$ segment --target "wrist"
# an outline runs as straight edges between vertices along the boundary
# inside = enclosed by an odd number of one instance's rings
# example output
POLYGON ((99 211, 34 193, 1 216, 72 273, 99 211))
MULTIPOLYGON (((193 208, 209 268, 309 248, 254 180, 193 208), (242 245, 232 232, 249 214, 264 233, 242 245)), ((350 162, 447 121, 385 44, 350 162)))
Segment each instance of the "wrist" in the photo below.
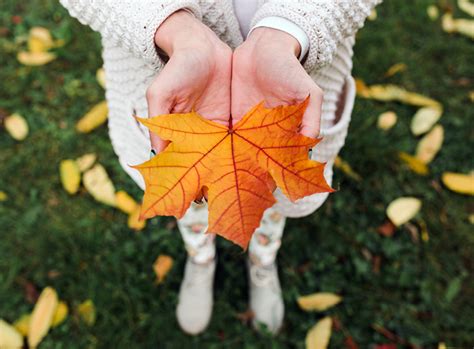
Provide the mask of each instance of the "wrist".
POLYGON ((160 25, 155 34, 154 40, 156 45, 170 57, 172 56, 174 52, 185 49, 205 47, 211 40, 210 30, 190 13, 185 10, 178 10, 172 14, 160 25))
POLYGON ((270 45, 279 52, 289 52, 299 58, 301 51, 301 46, 298 40, 294 37, 286 32, 277 29, 265 27, 258 27, 253 29, 246 41, 247 43, 251 43, 257 47, 266 47, 270 45))

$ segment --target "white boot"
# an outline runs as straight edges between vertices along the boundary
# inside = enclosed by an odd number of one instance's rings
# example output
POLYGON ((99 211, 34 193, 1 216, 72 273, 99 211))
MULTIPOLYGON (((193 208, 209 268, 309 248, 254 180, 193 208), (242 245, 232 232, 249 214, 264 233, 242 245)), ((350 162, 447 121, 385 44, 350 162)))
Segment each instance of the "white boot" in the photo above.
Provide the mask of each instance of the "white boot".
POLYGON ((250 299, 250 307, 254 314, 252 325, 258 330, 263 323, 271 333, 276 334, 281 327, 284 316, 284 304, 279 280, 277 267, 275 262, 267 266, 263 266, 254 262, 249 258, 247 262, 249 275, 250 299))
POLYGON ((205 330, 211 319, 213 303, 213 286, 216 263, 216 257, 206 263, 196 263, 189 255, 185 267, 185 271, 179 294, 179 300, 176 312, 178 322, 183 331, 189 334, 194 335, 198 334, 205 330))

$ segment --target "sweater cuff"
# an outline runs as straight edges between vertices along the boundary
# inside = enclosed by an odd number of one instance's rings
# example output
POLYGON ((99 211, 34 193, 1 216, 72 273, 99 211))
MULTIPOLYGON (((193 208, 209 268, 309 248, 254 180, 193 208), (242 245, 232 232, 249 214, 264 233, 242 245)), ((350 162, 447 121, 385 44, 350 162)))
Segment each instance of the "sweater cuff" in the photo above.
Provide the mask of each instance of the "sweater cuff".
POLYGON ((264 27, 276 29, 287 33, 294 37, 298 41, 300 45, 300 54, 298 58, 301 63, 308 52, 310 44, 308 35, 306 33, 303 29, 293 22, 283 17, 273 16, 269 16, 271 17, 266 17, 258 21, 250 30, 247 36, 248 37, 254 29, 260 27, 264 27))

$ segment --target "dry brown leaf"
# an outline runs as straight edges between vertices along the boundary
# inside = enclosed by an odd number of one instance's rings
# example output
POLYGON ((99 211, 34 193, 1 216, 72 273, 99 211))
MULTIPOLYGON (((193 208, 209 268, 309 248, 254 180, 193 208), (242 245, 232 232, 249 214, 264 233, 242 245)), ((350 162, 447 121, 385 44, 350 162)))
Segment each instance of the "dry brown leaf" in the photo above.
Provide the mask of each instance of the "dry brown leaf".
POLYGON ((137 202, 126 192, 122 190, 115 192, 115 199, 116 207, 125 213, 130 214, 131 214, 135 211, 136 211, 139 206, 137 202))
POLYGON ((474 16, 474 3, 473 3, 468 0, 458 0, 458 2, 457 3, 459 8, 466 13, 471 16, 474 16))
POLYGON ((106 84, 105 76, 105 72, 103 68, 99 68, 96 73, 96 78, 99 84, 102 88, 105 88, 106 84))
POLYGON ((173 265, 173 259, 171 256, 165 255, 159 255, 155 261, 153 265, 153 269, 157 277, 157 282, 159 283, 163 282, 163 281, 165 277, 171 269, 173 265))
POLYGON ((429 131, 438 121, 443 113, 443 109, 439 107, 433 107, 424 107, 419 109, 415 114, 412 119, 411 124, 411 129, 412 133, 416 136, 423 134, 429 131))
POLYGON ((96 200, 107 205, 115 207, 116 205, 115 193, 115 189, 113 184, 108 175, 104 167, 100 164, 96 164, 95 166, 85 172, 83 176, 83 182, 86 189, 94 198, 96 200))
POLYGON ((422 138, 418 144, 415 157, 425 164, 429 164, 435 157, 441 148, 443 143, 444 137, 444 130, 441 125, 437 125, 427 134, 422 138))
POLYGON ((13 325, 19 333, 21 333, 25 338, 28 334, 29 326, 31 318, 31 314, 23 314, 20 318, 13 323, 13 325))
POLYGON ((88 153, 76 159, 77 166, 78 166, 80 171, 83 172, 84 172, 91 168, 92 166, 95 162, 97 158, 96 154, 94 153, 88 153))
POLYGON ((452 191, 463 194, 474 195, 474 175, 470 174, 468 175, 459 173, 449 172, 444 172, 442 175, 442 181, 445 186, 452 191))
POLYGON ((384 76, 386 77, 390 77, 396 74, 407 70, 407 65, 404 63, 397 63, 393 65, 392 65, 387 71, 384 76))
POLYGON ((6 201, 8 199, 8 195, 5 192, 1 191, 0 192, 0 202, 6 201))
POLYGON ((427 13, 429 18, 433 21, 435 21, 439 16, 439 12, 438 7, 434 5, 431 5, 427 7, 427 13))
POLYGON ((377 123, 377 127, 385 131, 390 129, 396 124, 397 120, 397 116, 395 112, 391 111, 387 111, 379 115, 377 123))
POLYGON ((146 219, 140 219, 140 212, 141 208, 140 205, 137 205, 136 209, 129 215, 127 225, 128 223, 128 227, 136 231, 139 231, 145 228, 146 224, 146 219))
POLYGON ((19 114, 15 113, 5 118, 4 122, 5 128, 12 138, 16 140, 20 141, 24 140, 27 136, 29 131, 28 122, 19 114))
POLYGON ((414 172, 421 175, 428 175, 429 173, 429 169, 427 165, 419 160, 419 159, 407 153, 403 152, 399 152, 399 158, 414 172))
POLYGON ((105 123, 107 119, 108 113, 107 101, 102 101, 93 107, 80 119, 76 125, 76 129, 78 132, 85 133, 91 132, 91 131, 105 123))
POLYGON ((331 335, 332 327, 332 319, 329 317, 325 317, 317 322, 308 332, 305 339, 306 349, 325 349, 328 347, 331 335))
POLYGON ((342 159, 341 157, 337 156, 334 163, 334 167, 338 168, 339 169, 343 172, 349 177, 357 181, 361 181, 362 179, 360 175, 352 169, 352 168, 349 163, 342 159))
POLYGON ((320 292, 321 293, 316 293, 304 296, 298 297, 297 301, 300 308, 306 311, 324 311, 334 306, 342 301, 342 297, 336 294, 332 293, 320 292))
POLYGON ((46 287, 41 293, 33 310, 31 317, 28 333, 28 343, 30 348, 36 348, 41 341, 50 329, 52 322, 58 303, 58 299, 56 291, 50 287, 46 287))
POLYGON ((55 59, 56 59, 56 55, 54 53, 48 52, 38 52, 20 51, 17 55, 17 59, 21 64, 29 66, 40 66, 49 63, 55 59))
POLYGON ((93 326, 95 324, 96 318, 96 311, 95 306, 92 300, 88 299, 80 304, 77 308, 77 312, 83 321, 83 322, 89 326, 93 326))
POLYGON ((69 312, 69 311, 68 307, 66 303, 62 301, 60 301, 57 306, 54 314, 51 326, 53 328, 58 326, 65 321, 66 318, 69 312))
POLYGON ((420 200, 416 198, 412 197, 401 197, 396 199, 389 204, 387 208, 386 213, 388 217, 395 226, 399 226, 409 221, 420 211, 422 204, 420 200))
POLYGON ((458 33, 466 36, 474 40, 474 20, 464 19, 454 19, 451 13, 447 13, 442 16, 442 28, 445 32, 452 33, 458 33))
POLYGON ((15 349, 19 349, 23 348, 23 339, 21 334, 12 326, 5 321, 0 318, 0 348, 11 349, 9 348, 15 349))
POLYGON ((70 194, 74 194, 78 191, 80 184, 81 178, 81 174, 79 168, 77 164, 74 160, 67 159, 60 162, 60 177, 63 188, 70 194))

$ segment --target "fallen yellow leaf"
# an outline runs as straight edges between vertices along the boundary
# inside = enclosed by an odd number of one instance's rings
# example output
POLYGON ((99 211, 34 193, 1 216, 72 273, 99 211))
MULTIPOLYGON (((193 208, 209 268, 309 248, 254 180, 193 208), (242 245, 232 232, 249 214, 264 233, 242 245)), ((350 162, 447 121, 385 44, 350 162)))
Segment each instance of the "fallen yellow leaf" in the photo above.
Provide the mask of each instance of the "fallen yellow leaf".
POLYGON ((6 201, 8 198, 7 194, 5 192, 1 191, 0 192, 0 202, 6 201))
POLYGON ((78 132, 85 133, 91 132, 91 131, 105 123, 107 119, 108 113, 107 101, 102 101, 93 107, 80 119, 76 125, 76 129, 78 132))
POLYGON ((439 12, 438 7, 434 5, 431 5, 427 7, 427 13, 429 18, 433 21, 435 21, 439 16, 439 12))
POLYGON ((19 349, 23 348, 23 339, 21 334, 12 326, 5 321, 0 318, 0 348, 11 349, 9 348, 15 349, 19 349))
POLYGON ((76 161, 68 159, 60 161, 60 177, 63 188, 70 194, 75 194, 78 190, 80 185, 81 177, 80 171, 76 161))
POLYGON ((103 68, 99 68, 96 73, 96 78, 99 84, 102 88, 105 88, 106 84, 105 76, 105 72, 103 68))
POLYGON ((421 208, 422 204, 420 200, 416 198, 412 197, 400 197, 390 203, 387 208, 386 213, 391 222, 395 225, 399 226, 407 222, 413 218, 417 214, 421 208))
POLYGON ((163 282, 163 281, 165 277, 171 269, 173 265, 173 259, 171 256, 165 255, 159 255, 155 261, 153 265, 153 269, 157 277, 157 282, 159 283, 163 282))
POLYGON ((321 292, 299 297, 297 301, 300 308, 306 311, 324 311, 328 309, 341 302, 342 298, 338 295, 333 293, 327 293, 321 292))
POLYGON ((46 287, 41 293, 33 310, 30 321, 28 332, 28 343, 30 348, 36 348, 41 341, 50 329, 52 322, 58 303, 58 299, 56 291, 50 287, 46 287))
POLYGON ((391 111, 387 111, 379 115, 377 123, 377 127, 385 131, 390 129, 396 124, 397 120, 397 116, 395 112, 391 111))
POLYGON ((377 19, 377 12, 375 8, 371 10, 371 12, 367 18, 369 19, 367 20, 373 21, 377 19))
POLYGON ((427 132, 435 125, 440 118, 443 112, 443 109, 439 107, 433 107, 424 107, 419 109, 415 114, 412 119, 411 124, 411 130, 414 135, 417 136, 427 132))
POLYGON ((469 15, 472 16, 474 16, 474 3, 473 3, 468 0, 458 0, 458 7, 463 11, 469 15))
POLYGON ((37 52, 21 51, 17 54, 17 58, 20 63, 24 65, 31 66, 40 66, 49 63, 55 59, 56 59, 56 55, 54 53, 48 52, 37 52))
POLYGON ((422 163, 429 164, 433 160, 441 148, 443 143, 444 137, 444 130, 441 125, 437 125, 427 134, 422 138, 418 144, 415 157, 419 159, 422 163))
POLYGON ((29 129, 27 122, 20 114, 15 113, 5 118, 4 122, 5 128, 12 138, 16 140, 21 141, 25 139, 28 135, 29 129))
POLYGON ((468 175, 459 173, 449 172, 444 172, 442 175, 442 181, 445 186, 452 191, 463 194, 474 195, 474 175, 470 174, 468 175))
POLYGON ((306 349, 325 349, 328 347, 331 335, 332 329, 332 319, 329 317, 325 317, 317 322, 308 332, 305 339, 306 349))
POLYGON ((139 206, 137 202, 126 192, 122 190, 115 192, 115 197, 116 207, 125 213, 130 214, 132 214, 139 206))
POLYGON ((349 177, 357 181, 361 181, 362 179, 360 175, 352 169, 352 168, 349 163, 342 159, 341 157, 337 156, 334 163, 334 167, 338 168, 339 169, 349 177))
POLYGON ((31 318, 31 314, 23 314, 22 316, 13 323, 13 325, 19 333, 21 333, 25 338, 28 334, 29 326, 31 318))
POLYGON ((69 312, 69 311, 68 307, 66 303, 62 301, 61 300, 58 304, 54 314, 52 322, 51 327, 56 327, 60 325, 60 324, 64 322, 69 312))
POLYGON ((80 304, 77 308, 77 311, 82 320, 89 326, 95 325, 94 324, 96 320, 96 311, 95 306, 92 300, 88 299, 80 304))
POLYGON ((474 91, 470 91, 469 94, 469 98, 471 102, 474 102, 474 91))
POLYGON ((404 63, 396 63, 389 68, 385 74, 385 77, 390 77, 396 74, 404 71, 407 69, 407 65, 404 63))
POLYGON ((141 209, 140 205, 137 205, 136 209, 131 213, 129 215, 127 223, 129 228, 130 228, 136 231, 139 231, 145 228, 146 224, 146 219, 144 219, 140 220, 140 209, 141 209))
POLYGON ((470 224, 474 224, 474 214, 470 214, 468 217, 468 220, 470 224))
POLYGON ((438 345, 438 349, 447 349, 447 347, 445 343, 444 342, 440 342, 438 345))
POLYGON ((454 19, 451 13, 447 13, 442 16, 442 28, 445 32, 450 33, 458 33, 466 36, 474 40, 474 20, 464 19, 454 19))
POLYGON ((76 162, 80 171, 83 172, 84 172, 92 167, 92 166, 95 162, 97 158, 96 154, 94 153, 88 153, 76 159, 76 162))
POLYGON ((106 171, 104 167, 100 164, 96 164, 95 166, 85 172, 83 176, 83 182, 86 189, 97 201, 114 207, 116 206, 115 192, 115 188, 106 171))
POLYGON ((399 158, 414 172, 421 175, 428 175, 429 173, 429 169, 427 165, 419 160, 419 159, 411 155, 404 152, 399 152, 399 158))
POLYGON ((45 52, 54 47, 54 42, 49 30, 43 27, 34 27, 30 29, 28 40, 28 50, 33 53, 45 52))

